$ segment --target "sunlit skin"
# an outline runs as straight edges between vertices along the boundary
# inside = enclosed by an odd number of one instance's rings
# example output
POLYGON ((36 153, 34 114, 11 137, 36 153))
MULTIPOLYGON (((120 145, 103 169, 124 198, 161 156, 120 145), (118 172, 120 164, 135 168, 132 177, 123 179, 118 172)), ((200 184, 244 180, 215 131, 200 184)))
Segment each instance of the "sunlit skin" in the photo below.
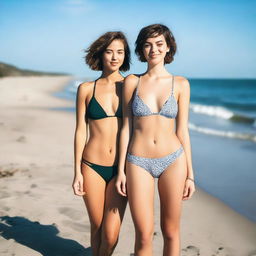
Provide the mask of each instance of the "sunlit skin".
POLYGON ((119 70, 119 69, 123 63, 125 55, 124 46, 121 40, 114 40, 113 41, 106 49, 103 54, 102 58, 104 69, 103 73, 109 72, 118 72, 119 70))
MULTIPOLYGON (((110 166, 117 165, 118 159, 118 155, 119 137, 121 125, 121 119, 116 117, 112 117, 96 120, 85 120, 86 109, 93 94, 94 81, 81 84, 78 89, 77 100, 77 119, 75 135, 75 174, 73 184, 74 194, 83 197, 89 216, 91 227, 91 244, 93 256, 106 256, 111 255, 117 243, 120 228, 127 202, 127 199, 118 194, 115 188, 115 177, 107 184, 96 172, 87 165, 81 163, 82 158, 94 163, 105 166, 110 166)), ((125 55, 124 46, 122 40, 113 40, 111 44, 107 47, 102 56, 103 70, 101 77, 97 82, 95 97, 106 113, 108 115, 114 115, 118 107, 122 92, 123 77, 119 72, 119 68, 123 63, 125 55)))
POLYGON ((169 50, 169 48, 166 43, 165 39, 163 35, 162 35, 155 38, 148 38, 145 43, 144 46, 143 50, 144 56, 146 59, 148 63, 148 68, 156 65, 161 63, 164 64, 164 58, 166 54, 169 50))
MULTIPOLYGON (((163 256, 180 256, 180 220, 182 201, 190 199, 195 190, 194 183, 188 177, 193 179, 193 173, 191 157, 191 150, 188 129, 188 122, 190 89, 188 81, 184 78, 179 76, 174 76, 174 96, 178 104, 179 109, 176 119, 176 128, 174 119, 170 119, 160 115, 137 117, 132 115, 131 106, 133 96, 139 80, 138 75, 129 75, 125 80, 123 94, 123 124, 120 137, 120 156, 118 174, 116 185, 118 192, 125 197, 128 195, 129 203, 136 231, 135 250, 135 256, 152 256, 152 240, 154 224, 154 180, 152 176, 142 168, 124 160, 127 152, 137 156, 152 158, 157 158, 165 156, 177 150, 182 143, 184 151, 164 172, 158 180, 158 190, 160 199, 161 225, 164 241, 164 245, 163 256)), ((147 62, 147 72, 141 75, 138 95, 150 109, 153 112, 158 113, 171 93, 171 84, 173 76, 165 69, 164 60, 166 53, 170 50, 163 35, 160 35, 155 37, 146 39, 143 50, 144 56, 147 62)))

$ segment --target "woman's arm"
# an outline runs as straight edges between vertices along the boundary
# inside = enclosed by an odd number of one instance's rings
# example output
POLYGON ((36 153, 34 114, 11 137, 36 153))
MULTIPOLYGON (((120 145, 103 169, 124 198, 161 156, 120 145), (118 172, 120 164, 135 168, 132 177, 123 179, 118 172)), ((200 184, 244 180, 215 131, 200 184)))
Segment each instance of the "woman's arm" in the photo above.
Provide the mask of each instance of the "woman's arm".
POLYGON ((84 83, 79 85, 77 93, 76 104, 76 126, 74 140, 74 174, 73 189, 75 194, 80 196, 85 194, 83 187, 83 177, 81 171, 81 161, 84 148, 87 141, 88 134, 87 133, 87 122, 85 118, 86 108, 86 100, 89 90, 89 83, 84 83))
POLYGON ((187 177, 184 194, 184 198, 182 199, 189 199, 192 195, 195 190, 193 181, 194 179, 194 174, 192 165, 192 161, 191 146, 189 133, 188 126, 189 115, 190 93, 190 85, 187 79, 183 78, 184 77, 179 77, 177 83, 178 81, 179 87, 179 97, 178 101, 179 109, 177 118, 176 129, 176 133, 184 149, 186 157, 187 167, 187 177))
POLYGON ((138 77, 134 75, 130 75, 125 78, 122 93, 122 107, 123 113, 122 126, 120 134, 119 153, 118 175, 116 183, 116 186, 118 191, 121 195, 126 196, 126 185, 125 168, 125 164, 126 156, 129 144, 130 138, 132 134, 132 122, 133 124, 132 110, 131 106, 132 104, 132 100, 133 94, 138 82, 138 77))

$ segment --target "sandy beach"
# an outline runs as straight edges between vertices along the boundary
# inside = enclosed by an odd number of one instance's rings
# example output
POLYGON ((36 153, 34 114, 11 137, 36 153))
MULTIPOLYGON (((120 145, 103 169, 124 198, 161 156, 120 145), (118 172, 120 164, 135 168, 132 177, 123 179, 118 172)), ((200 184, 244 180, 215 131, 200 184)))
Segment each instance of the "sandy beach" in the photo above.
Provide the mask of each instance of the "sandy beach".
MULTIPOLYGON (((53 93, 60 90, 70 81, 71 77, 44 77, 10 77, 0 79, 0 142, 1 146, 0 151, 0 256, 34 256, 38 255, 51 256, 90 256, 89 231, 90 227, 88 217, 82 199, 73 195, 71 185, 73 177, 73 136, 75 124, 75 113, 56 110, 52 109, 74 107, 74 102, 53 97, 53 93)), ((234 211, 217 199, 198 189, 193 198, 189 201, 184 202, 181 223, 181 256, 256 256, 256 224, 234 211)), ((133 225, 128 206, 127 208, 118 244, 114 253, 115 256, 133 256, 134 232, 133 225)), ((161 255, 162 247, 162 238, 159 223, 159 200, 156 192, 155 203, 154 255, 161 255)), ((195 157, 194 162, 201 160, 195 157)))

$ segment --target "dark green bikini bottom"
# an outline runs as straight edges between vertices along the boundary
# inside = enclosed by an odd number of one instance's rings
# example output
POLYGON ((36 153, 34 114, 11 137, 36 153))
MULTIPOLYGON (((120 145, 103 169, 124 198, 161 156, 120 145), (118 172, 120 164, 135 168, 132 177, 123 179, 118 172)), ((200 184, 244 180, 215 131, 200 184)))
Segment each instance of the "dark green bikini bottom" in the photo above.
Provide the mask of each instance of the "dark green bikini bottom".
POLYGON ((95 164, 88 161, 84 159, 82 159, 82 163, 87 165, 91 168, 102 177, 105 181, 107 183, 115 176, 117 175, 117 167, 116 165, 112 166, 104 166, 95 164))

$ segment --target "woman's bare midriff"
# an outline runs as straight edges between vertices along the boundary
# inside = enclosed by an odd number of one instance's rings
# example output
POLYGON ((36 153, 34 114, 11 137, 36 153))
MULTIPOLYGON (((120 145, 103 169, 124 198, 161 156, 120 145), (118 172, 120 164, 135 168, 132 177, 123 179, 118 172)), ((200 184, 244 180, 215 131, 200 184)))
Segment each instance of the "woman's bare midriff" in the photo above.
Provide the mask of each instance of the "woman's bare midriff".
POLYGON ((118 156, 117 152, 119 144, 119 139, 121 124, 121 119, 114 117, 103 118, 105 119, 95 120, 89 120, 89 139, 83 152, 83 158, 90 162, 100 165, 109 166, 116 165, 118 161, 118 156))
POLYGON ((133 122, 133 133, 131 141, 129 147, 128 152, 133 155, 144 157, 153 158, 159 158, 167 155, 175 151, 179 148, 181 144, 175 132, 175 119, 170 119, 160 115, 151 115, 153 116, 139 117, 134 117, 133 122))

